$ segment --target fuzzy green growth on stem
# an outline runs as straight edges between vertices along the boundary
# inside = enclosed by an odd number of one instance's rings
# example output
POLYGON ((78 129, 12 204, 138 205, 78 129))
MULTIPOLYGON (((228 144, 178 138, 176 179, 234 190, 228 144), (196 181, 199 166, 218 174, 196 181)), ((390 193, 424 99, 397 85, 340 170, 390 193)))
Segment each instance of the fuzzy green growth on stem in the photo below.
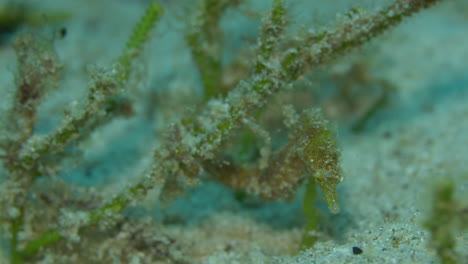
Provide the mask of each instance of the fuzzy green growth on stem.
POLYGON ((220 20, 224 12, 231 6, 239 4, 242 0, 204 0, 201 4, 200 12, 193 24, 191 30, 186 36, 186 40, 191 51, 195 63, 199 71, 204 90, 204 99, 207 101, 219 95, 223 91, 220 89, 223 72, 221 60, 222 54, 222 46, 223 36, 222 31, 219 25, 220 20))
POLYGON ((219 87, 221 80, 221 63, 220 59, 209 55, 206 51, 201 48, 203 46, 200 40, 196 34, 191 34, 186 37, 188 43, 191 48, 193 57, 199 69, 204 89, 204 96, 206 101, 214 97, 218 94, 219 87))
MULTIPOLYGON (((98 223, 104 218, 114 215, 120 214, 123 209, 127 207, 131 200, 138 196, 144 196, 148 190, 148 185, 145 181, 132 187, 125 193, 120 194, 101 207, 91 212, 90 212, 88 220, 85 225, 82 225, 81 228, 98 223)), ((58 242, 64 238, 57 229, 55 229, 45 233, 40 237, 26 244, 23 250, 17 252, 13 257, 12 263, 17 264, 23 263, 23 260, 31 257, 38 253, 41 249, 52 245, 58 242)))
POLYGON ((97 223, 103 218, 112 214, 116 215, 117 214, 121 213, 122 210, 126 208, 128 204, 139 196, 143 196, 147 193, 149 185, 145 182, 141 182, 133 186, 128 189, 127 192, 122 193, 111 200, 103 206, 95 210, 90 213, 89 224, 97 223))
MULTIPOLYGON (((260 74, 264 72, 269 70, 266 62, 271 61, 274 54, 277 50, 278 44, 283 38, 283 32, 286 25, 286 16, 285 18, 286 11, 282 0, 274 0, 273 7, 265 21, 262 27, 259 40, 258 41, 259 43, 257 49, 258 55, 257 59, 255 63, 255 73, 260 74)), ((264 87, 270 84, 271 80, 263 80, 263 82, 261 81, 253 87, 255 91, 261 93, 265 89, 264 87)))
POLYGON ((313 246, 317 241, 317 237, 315 233, 318 228, 319 224, 319 216, 317 208, 314 205, 316 197, 317 192, 315 183, 314 178, 309 178, 309 179, 306 185, 306 189, 302 204, 302 210, 305 217, 306 221, 300 246, 299 245, 299 250, 304 250, 309 248, 313 246))
POLYGON ((44 234, 39 238, 29 242, 24 249, 19 252, 18 253, 12 261, 12 263, 17 264, 23 263, 23 261, 34 256, 35 255, 42 249, 59 241, 63 238, 56 229, 51 231, 44 234))
POLYGON ((20 154, 20 160, 22 164, 33 164, 37 162, 38 158, 62 153, 70 143, 86 137, 97 127, 111 120, 114 115, 128 115, 131 111, 131 106, 128 99, 117 89, 119 85, 126 81, 132 69, 131 65, 133 60, 139 55, 145 42, 146 42, 150 31, 155 25, 157 20, 162 16, 163 10, 161 6, 154 1, 149 6, 127 42, 126 47, 117 61, 121 71, 107 70, 100 70, 95 72, 93 76, 93 81, 88 88, 88 102, 82 111, 66 119, 60 127, 54 131, 51 135, 28 142, 20 154))
POLYGON ((120 77, 120 81, 123 82, 127 80, 131 69, 132 60, 136 58, 141 52, 145 43, 149 36, 149 32, 154 28, 157 21, 159 20, 163 13, 163 8, 156 2, 152 2, 147 9, 145 13, 141 19, 134 29, 132 34, 127 43, 122 55, 119 57, 118 61, 121 67, 122 72, 120 77))

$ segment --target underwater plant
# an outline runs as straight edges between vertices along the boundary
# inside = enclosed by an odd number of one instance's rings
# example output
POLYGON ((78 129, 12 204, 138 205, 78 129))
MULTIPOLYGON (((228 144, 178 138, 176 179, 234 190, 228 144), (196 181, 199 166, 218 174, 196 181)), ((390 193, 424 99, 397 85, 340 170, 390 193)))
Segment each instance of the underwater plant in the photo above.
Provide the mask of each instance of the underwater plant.
POLYGON ((430 215, 430 219, 427 219, 424 225, 431 233, 431 239, 430 244, 435 250, 440 260, 444 264, 449 264, 462 263, 462 256, 459 256, 455 250, 456 241, 454 237, 457 229, 466 229, 466 220, 468 216, 468 213, 466 205, 459 201, 454 200, 454 186, 452 181, 438 182, 434 189, 434 200, 432 206, 432 211, 430 215))
MULTIPOLYGON (((227 91, 216 90, 222 81, 221 56, 216 47, 219 43, 217 21, 226 8, 234 6, 243 1, 218 1, 204 0, 199 22, 187 35, 186 39, 204 86, 204 98, 195 111, 166 124, 165 130, 154 143, 154 151, 148 154, 150 161, 135 182, 105 198, 55 182, 54 178, 63 168, 64 158, 75 155, 70 149, 91 137, 94 131, 119 117, 131 117, 134 113, 135 103, 131 95, 132 76, 138 58, 154 27, 163 15, 163 7, 156 2, 151 3, 132 33, 122 54, 111 67, 94 69, 87 90, 87 95, 78 109, 70 110, 62 122, 51 133, 44 135, 35 132, 38 119, 38 109, 45 96, 58 88, 60 76, 63 66, 53 48, 53 39, 41 33, 28 31, 18 34, 13 44, 17 58, 16 90, 4 121, 4 135, 0 138, 1 158, 4 170, 0 187, 0 224, 10 262, 14 264, 48 261, 81 262, 87 259, 89 263, 115 261, 112 256, 93 249, 94 241, 118 235, 121 230, 127 230, 123 238, 133 242, 117 242, 113 249, 123 262, 130 262, 138 251, 140 262, 187 263, 186 257, 178 256, 169 239, 152 240, 144 235, 149 229, 157 233, 157 226, 144 222, 133 230, 123 210, 137 204, 156 189, 160 200, 171 202, 189 188, 203 181, 207 174, 213 179, 235 190, 269 201, 292 197, 301 186, 307 185, 304 212, 307 219, 306 232, 317 227, 317 216, 313 204, 317 186, 321 189, 331 213, 339 213, 337 186, 343 179, 334 129, 318 109, 305 109, 299 112, 292 106, 285 107, 285 122, 289 131, 284 144, 272 149, 270 132, 261 126, 259 119, 270 97, 276 93, 289 88, 299 79, 313 69, 343 56, 400 23, 405 18, 440 1, 436 0, 396 0, 379 11, 369 13, 357 8, 346 13, 335 26, 302 35, 288 36, 287 9, 282 0, 274 0, 272 8, 264 17, 248 75, 227 91), (244 128, 252 132, 245 138, 246 142, 265 141, 261 148, 244 163, 229 151, 229 144, 235 144, 235 133, 244 128), (92 256, 79 254, 83 250, 94 252, 92 256)), ((303 238, 301 249, 311 247, 316 239, 303 238)))

